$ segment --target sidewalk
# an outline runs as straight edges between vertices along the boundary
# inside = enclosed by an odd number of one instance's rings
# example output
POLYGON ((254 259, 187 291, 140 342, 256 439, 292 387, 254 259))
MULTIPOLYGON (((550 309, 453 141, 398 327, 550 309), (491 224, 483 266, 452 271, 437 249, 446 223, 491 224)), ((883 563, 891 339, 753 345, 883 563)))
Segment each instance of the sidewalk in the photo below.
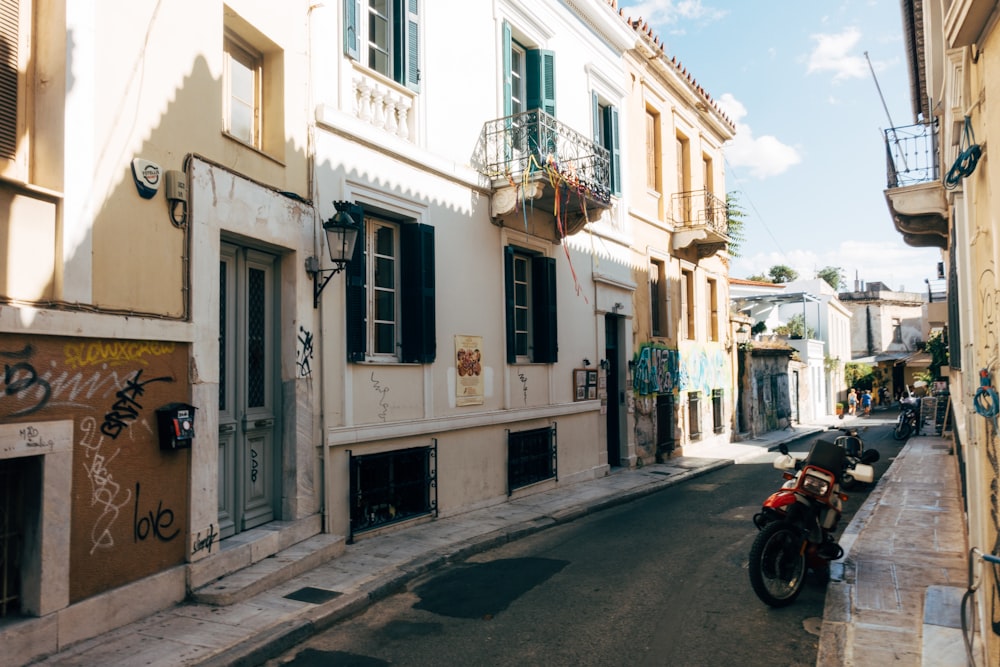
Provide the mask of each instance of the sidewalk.
MULTIPOLYGON (((67 666, 115 665, 255 665, 288 649, 309 636, 395 592, 412 579, 438 567, 538 531, 652 493, 713 470, 760 455, 791 439, 823 431, 825 423, 769 433, 761 438, 698 451, 699 457, 685 456, 520 498, 497 506, 432 521, 356 542, 337 558, 249 600, 222 607, 187 602, 72 647, 35 664, 67 666)), ((844 533, 843 575, 830 582, 817 666, 878 664, 890 647, 896 647, 895 664, 920 665, 924 590, 928 585, 964 586, 964 551, 942 551, 939 562, 922 557, 936 545, 964 545, 960 499, 947 439, 913 438, 844 533), (920 512, 934 512, 938 515, 922 520, 920 512)), ((958 650, 965 665, 961 642, 945 636, 958 650)), ((951 665, 937 660, 925 664, 951 665)))
POLYGON ((960 621, 960 603, 967 586, 966 535, 957 463, 950 438, 923 436, 910 439, 844 532, 841 542, 846 554, 835 566, 828 586, 817 663, 817 667, 845 667, 889 664, 902 666, 967 667, 960 621))

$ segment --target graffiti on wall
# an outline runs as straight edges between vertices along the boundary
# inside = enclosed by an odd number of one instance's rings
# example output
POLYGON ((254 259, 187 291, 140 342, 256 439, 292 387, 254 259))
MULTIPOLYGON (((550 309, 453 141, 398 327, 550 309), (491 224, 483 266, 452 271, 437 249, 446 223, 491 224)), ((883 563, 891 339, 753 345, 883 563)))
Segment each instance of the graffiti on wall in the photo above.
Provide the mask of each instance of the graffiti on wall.
POLYGON ((732 383, 730 357, 718 343, 710 343, 702 344, 682 342, 680 348, 680 390, 685 391, 695 391, 700 392, 704 395, 711 395, 712 390, 730 387, 732 383))
POLYGON ((677 350, 659 345, 646 343, 641 345, 639 350, 634 359, 633 386, 634 391, 640 395, 647 395, 665 393, 674 393, 679 387, 679 355, 677 350))
POLYGON ((995 274, 990 268, 981 273, 978 283, 978 294, 980 318, 976 340, 977 344, 983 351, 983 358, 990 359, 995 362, 1000 356, 1000 350, 997 345, 1000 341, 1000 298, 1000 292, 997 288, 995 274))
POLYGON ((710 396, 713 389, 725 388, 731 385, 731 366, 729 356, 720 345, 683 343, 680 349, 674 349, 655 344, 646 343, 641 345, 634 359, 635 363, 633 379, 634 391, 640 395, 671 393, 679 391, 696 391, 710 396))
POLYGON ((311 365, 314 353, 313 338, 313 334, 300 326, 297 341, 296 361, 300 377, 307 377, 311 375, 311 365))
POLYGON ((73 468, 71 489, 46 492, 70 492, 70 599, 75 601, 146 576, 185 561, 185 539, 177 539, 186 531, 188 452, 160 450, 155 410, 165 404, 188 401, 188 346, 173 343, 0 334, 0 362, 3 366, 3 387, 0 396, 0 423, 26 423, 27 419, 66 420, 73 422, 73 468))

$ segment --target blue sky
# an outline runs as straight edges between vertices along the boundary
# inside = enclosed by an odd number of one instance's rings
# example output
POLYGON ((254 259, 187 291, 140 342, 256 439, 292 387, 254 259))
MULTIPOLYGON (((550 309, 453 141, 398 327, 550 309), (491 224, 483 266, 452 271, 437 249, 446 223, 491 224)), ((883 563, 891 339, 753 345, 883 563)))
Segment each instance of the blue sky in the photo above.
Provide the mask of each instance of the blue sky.
POLYGON ((856 276, 865 282, 882 281, 892 289, 925 292, 924 278, 935 279, 939 250, 907 247, 892 224, 885 199, 886 165, 883 129, 913 124, 899 0, 653 0, 637 2, 619 0, 624 16, 645 19, 667 47, 737 126, 737 138, 725 146, 727 192, 735 191, 746 214, 745 241, 731 268, 731 276, 743 278, 782 263, 790 266, 806 279, 825 266, 840 266, 851 289, 856 276))

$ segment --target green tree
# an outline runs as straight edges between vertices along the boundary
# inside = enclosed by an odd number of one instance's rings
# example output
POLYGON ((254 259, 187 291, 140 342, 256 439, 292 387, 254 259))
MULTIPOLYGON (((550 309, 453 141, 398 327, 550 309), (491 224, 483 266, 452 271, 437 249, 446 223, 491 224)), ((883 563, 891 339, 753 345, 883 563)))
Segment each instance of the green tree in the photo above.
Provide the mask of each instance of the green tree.
POLYGON ((861 389, 871 389, 873 385, 873 369, 871 365, 849 362, 845 364, 844 375, 847 388, 854 387, 861 389))
POLYGON ((761 282, 773 282, 769 276, 762 274, 756 274, 749 276, 745 279, 749 280, 761 282))
POLYGON ((834 290, 840 290, 844 284, 843 270, 839 267, 831 266, 826 266, 816 272, 816 277, 825 280, 834 290))
POLYGON ((782 335, 786 335, 795 338, 813 338, 815 334, 814 330, 806 326, 804 317, 801 313, 792 316, 784 325, 775 328, 775 333, 782 335))
POLYGON ((728 247, 728 251, 731 257, 739 257, 741 252, 742 245, 745 240, 745 222, 746 212, 739 203, 737 192, 733 191, 726 194, 727 217, 729 242, 728 247))
POLYGON ((793 281, 798 278, 798 273, 790 267, 786 265, 774 265, 769 270, 769 275, 773 283, 785 283, 793 281))
POLYGON ((942 331, 935 331, 929 335, 924 349, 932 356, 931 368, 938 368, 949 365, 949 347, 946 332, 942 331))

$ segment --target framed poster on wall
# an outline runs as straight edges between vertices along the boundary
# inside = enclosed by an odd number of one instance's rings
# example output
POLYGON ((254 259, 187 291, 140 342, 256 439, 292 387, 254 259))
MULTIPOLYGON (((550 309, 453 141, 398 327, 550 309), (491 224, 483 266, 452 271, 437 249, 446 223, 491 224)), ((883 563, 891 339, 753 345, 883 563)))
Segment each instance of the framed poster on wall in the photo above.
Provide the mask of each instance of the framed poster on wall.
POLYGON ((582 369, 573 369, 573 393, 574 401, 591 400, 596 400, 598 396, 597 388, 598 384, 598 371, 584 368, 582 369))

